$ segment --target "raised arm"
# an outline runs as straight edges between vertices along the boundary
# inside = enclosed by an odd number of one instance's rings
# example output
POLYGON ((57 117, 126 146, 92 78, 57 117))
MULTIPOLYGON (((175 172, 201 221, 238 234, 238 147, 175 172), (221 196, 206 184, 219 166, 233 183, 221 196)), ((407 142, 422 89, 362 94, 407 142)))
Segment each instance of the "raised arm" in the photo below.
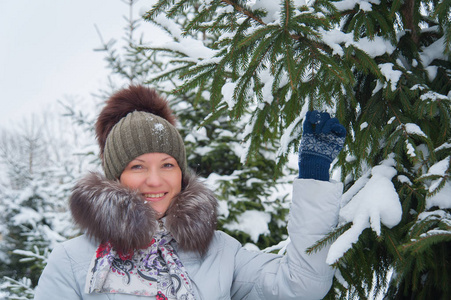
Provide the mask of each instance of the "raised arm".
POLYGON ((293 182, 293 197, 288 226, 290 241, 285 256, 259 254, 242 249, 238 250, 235 263, 235 283, 232 290, 232 298, 237 299, 276 299, 320 299, 326 295, 331 286, 334 273, 334 269, 326 263, 326 257, 329 249, 328 245, 315 253, 307 254, 306 249, 330 232, 337 225, 340 200, 343 187, 341 183, 329 182, 329 172, 330 164, 342 149, 346 133, 345 128, 334 118, 330 118, 329 114, 313 111, 307 113, 299 154, 299 177, 293 182))

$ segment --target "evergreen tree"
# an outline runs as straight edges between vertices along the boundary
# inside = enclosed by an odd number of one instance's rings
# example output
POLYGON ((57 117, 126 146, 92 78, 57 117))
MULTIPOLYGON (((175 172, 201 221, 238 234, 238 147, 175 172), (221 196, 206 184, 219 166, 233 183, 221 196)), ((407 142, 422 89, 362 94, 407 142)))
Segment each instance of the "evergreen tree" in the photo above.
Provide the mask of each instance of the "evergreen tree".
POLYGON ((451 296, 450 286, 450 176, 450 97, 451 81, 450 48, 451 42, 449 1, 279 1, 242 1, 238 0, 180 1, 161 0, 144 16, 147 20, 160 24, 174 37, 174 42, 152 47, 178 55, 160 78, 177 78, 180 82, 172 93, 191 93, 199 95, 208 90, 210 114, 204 124, 211 124, 227 115, 233 120, 244 118, 247 127, 243 132, 248 162, 263 147, 278 148, 277 159, 279 169, 283 167, 289 152, 297 149, 302 117, 308 109, 325 109, 333 112, 348 129, 347 146, 334 165, 345 185, 341 223, 335 232, 311 248, 311 252, 329 242, 333 243, 327 260, 338 268, 337 279, 327 298, 370 298, 379 292, 392 299, 447 299, 451 296), (182 23, 176 21, 188 12, 193 16, 182 23))
POLYGON ((50 250, 58 243, 76 234, 67 211, 67 201, 74 179, 78 177, 77 172, 84 168, 84 158, 75 154, 83 143, 82 133, 77 133, 75 127, 57 111, 50 107, 40 115, 33 115, 30 119, 26 119, 10 129, 3 129, 0 144, 0 162, 3 172, 0 182, 0 208, 2 212, 0 219, 1 228, 0 249, 0 293, 4 293, 7 299, 33 299, 33 290, 44 267, 50 250))

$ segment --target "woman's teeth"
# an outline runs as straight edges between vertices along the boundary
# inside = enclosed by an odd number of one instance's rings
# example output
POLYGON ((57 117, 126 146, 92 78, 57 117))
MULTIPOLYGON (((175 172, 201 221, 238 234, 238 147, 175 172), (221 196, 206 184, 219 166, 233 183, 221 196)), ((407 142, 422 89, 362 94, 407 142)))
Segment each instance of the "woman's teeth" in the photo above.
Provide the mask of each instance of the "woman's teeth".
POLYGON ((164 193, 161 193, 157 194, 144 194, 142 195, 146 198, 156 198, 163 197, 164 195, 164 193))

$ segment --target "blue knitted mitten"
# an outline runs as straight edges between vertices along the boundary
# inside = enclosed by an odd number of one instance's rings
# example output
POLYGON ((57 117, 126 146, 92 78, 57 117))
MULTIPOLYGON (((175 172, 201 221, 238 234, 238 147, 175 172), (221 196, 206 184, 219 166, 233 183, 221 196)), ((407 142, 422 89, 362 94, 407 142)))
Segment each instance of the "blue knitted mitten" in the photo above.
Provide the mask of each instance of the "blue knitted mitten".
POLYGON ((346 134, 346 130, 344 126, 340 124, 336 118, 330 118, 329 113, 321 113, 316 110, 307 112, 303 127, 303 132, 299 152, 299 178, 310 179, 315 179, 325 181, 329 181, 329 171, 331 162, 335 159, 343 147, 346 134))

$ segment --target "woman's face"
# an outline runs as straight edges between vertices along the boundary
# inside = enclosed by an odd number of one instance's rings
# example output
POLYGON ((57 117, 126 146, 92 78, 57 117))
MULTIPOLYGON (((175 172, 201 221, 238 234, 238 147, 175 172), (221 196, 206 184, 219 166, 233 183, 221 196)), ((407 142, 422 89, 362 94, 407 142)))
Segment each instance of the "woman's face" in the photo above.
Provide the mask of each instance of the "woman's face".
POLYGON ((162 153, 146 153, 136 158, 127 165, 120 177, 120 183, 132 189, 138 190, 144 198, 147 203, 162 217, 172 202, 174 196, 178 194, 181 190, 182 174, 181 170, 176 160, 170 155, 162 153))

